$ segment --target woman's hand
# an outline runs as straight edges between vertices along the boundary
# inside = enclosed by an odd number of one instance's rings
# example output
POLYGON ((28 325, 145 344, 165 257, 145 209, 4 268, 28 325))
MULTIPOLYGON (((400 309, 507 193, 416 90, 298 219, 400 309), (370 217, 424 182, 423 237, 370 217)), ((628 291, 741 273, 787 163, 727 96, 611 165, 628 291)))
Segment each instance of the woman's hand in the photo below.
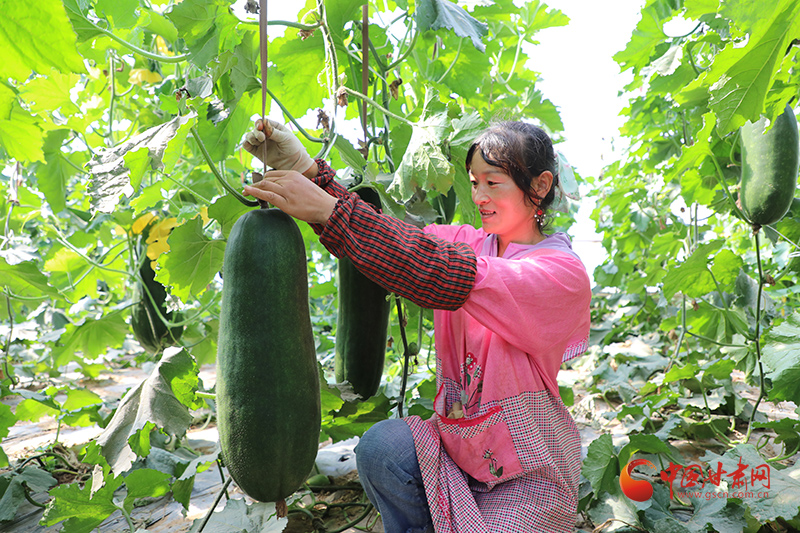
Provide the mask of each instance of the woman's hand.
POLYGON ((254 156, 274 169, 287 170, 294 170, 308 175, 308 171, 317 168, 302 144, 291 131, 286 128, 283 124, 267 119, 272 130, 269 136, 265 135, 262 120, 258 119, 255 123, 255 129, 246 134, 243 148, 254 156))
POLYGON ((297 171, 287 170, 275 170, 265 173, 263 179, 253 184, 244 186, 244 194, 253 196, 269 203, 296 218, 310 223, 325 224, 333 211, 338 199, 330 195, 297 171))

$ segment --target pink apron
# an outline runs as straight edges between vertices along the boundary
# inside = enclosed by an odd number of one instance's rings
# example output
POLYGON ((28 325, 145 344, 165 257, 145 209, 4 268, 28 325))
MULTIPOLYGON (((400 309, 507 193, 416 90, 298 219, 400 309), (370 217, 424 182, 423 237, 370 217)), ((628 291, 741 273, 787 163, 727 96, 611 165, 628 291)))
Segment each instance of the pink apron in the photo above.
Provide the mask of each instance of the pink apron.
POLYGON ((470 244, 478 256, 478 272, 475 285, 466 302, 458 311, 434 311, 436 341, 438 393, 434 403, 435 415, 427 421, 414 416, 405 419, 412 430, 436 533, 508 533, 573 531, 574 527, 580 466, 580 440, 575 424, 560 399, 556 376, 562 362, 586 351, 588 341, 591 291, 588 274, 563 233, 552 235, 537 245, 509 245, 503 258, 497 258, 496 237, 469 226, 428 226, 425 231, 441 238, 470 244))

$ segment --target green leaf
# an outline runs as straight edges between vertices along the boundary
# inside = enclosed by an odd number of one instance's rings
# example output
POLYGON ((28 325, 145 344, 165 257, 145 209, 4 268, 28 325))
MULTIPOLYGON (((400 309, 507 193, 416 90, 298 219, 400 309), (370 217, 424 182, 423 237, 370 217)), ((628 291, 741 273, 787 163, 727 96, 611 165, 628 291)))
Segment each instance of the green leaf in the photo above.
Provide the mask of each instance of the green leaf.
POLYGON ((67 129, 51 130, 46 134, 44 145, 44 157, 46 162, 37 173, 37 184, 39 189, 45 196, 54 213, 58 213, 66 209, 67 184, 71 176, 76 173, 75 168, 66 161, 67 154, 62 153, 62 145, 71 132, 67 129))
POLYGON ((590 482, 595 495, 599 495, 605 492, 609 492, 615 495, 618 491, 616 485, 616 478, 619 474, 619 464, 612 438, 610 434, 604 434, 591 442, 587 451, 587 457, 583 460, 582 473, 590 482))
MULTIPOLYGON (((13 472, 7 473, 2 477, 10 476, 10 482, 6 488, 0 499, 0 521, 9 521, 14 519, 18 508, 22 504, 26 502, 25 493, 26 490, 25 485, 33 492, 45 492, 57 484, 56 479, 52 477, 49 473, 34 466, 27 466, 19 473, 13 472)), ((2 484, 2 479, 0 479, 0 484, 2 484)))
POLYGON ((17 417, 15 416, 10 407, 4 403, 0 403, 0 440, 4 439, 9 434, 9 428, 15 425, 17 417))
POLYGON ((782 0, 774 5, 769 13, 759 10, 760 23, 754 27, 745 47, 738 47, 731 43, 715 57, 711 68, 683 91, 688 94, 700 87, 706 87, 711 97, 709 106, 718 118, 717 127, 721 136, 733 131, 748 121, 755 122, 761 115, 774 75, 779 67, 788 42, 800 29, 800 5, 791 0, 782 0))
POLYGON ((325 3, 325 8, 327 23, 333 39, 336 44, 344 45, 349 32, 345 28, 348 23, 352 21, 361 21, 362 11, 360 8, 367 3, 366 0, 327 0, 325 3))
POLYGON ((95 7, 95 12, 99 15, 111 20, 115 28, 131 28, 136 24, 139 18, 139 0, 97 0, 95 7))
POLYGON ((449 120, 446 114, 442 112, 425 119, 414 125, 411 138, 406 151, 395 173, 393 182, 388 190, 403 202, 407 202, 414 194, 418 188, 435 190, 441 193, 446 193, 452 185, 455 175, 455 169, 443 152, 439 144, 443 141, 449 120))
POLYGON ((228 117, 216 123, 211 120, 200 120, 197 129, 203 142, 213 161, 223 161, 228 158, 239 144, 244 132, 252 127, 250 118, 255 109, 253 99, 245 95, 241 100, 231 103, 228 117))
POLYGON ((724 241, 716 240, 709 243, 702 243, 687 260, 669 269, 663 281, 663 289, 665 297, 669 300, 676 293, 680 291, 689 297, 698 297, 713 291, 716 287, 709 271, 708 262, 710 254, 722 247, 724 241))
POLYGON ((164 16, 157 12, 150 9, 144 9, 145 13, 146 13, 143 19, 143 28, 164 38, 168 43, 172 43, 178 39, 178 34, 177 30, 172 22, 164 16))
MULTIPOLYGON (((153 170, 159 170, 165 167, 163 160, 172 140, 180 133, 188 130, 182 127, 194 121, 195 113, 176 117, 170 121, 148 129, 126 141, 121 142, 112 148, 102 151, 87 164, 92 175, 89 187, 93 211, 114 212, 119 201, 120 195, 124 193, 129 196, 136 191, 131 191, 131 171, 126 165, 126 154, 142 149, 147 149, 149 168, 153 170)), ((173 149, 177 149, 179 154, 185 138, 178 138, 173 149)), ((169 159, 170 163, 174 165, 174 159, 169 159)))
POLYGON ((723 249, 715 256, 711 270, 716 280, 722 287, 733 286, 738 276, 741 269, 744 265, 743 259, 732 251, 728 249, 723 249))
POLYGON ((720 457, 712 452, 707 452, 700 460, 709 465, 711 471, 717 473, 720 464, 725 473, 721 478, 725 486, 721 484, 719 489, 734 492, 748 491, 745 498, 741 498, 742 504, 757 521, 763 524, 781 518, 791 521, 800 511, 800 468, 796 465, 788 469, 780 470, 766 463, 753 446, 748 444, 740 444, 720 457), (753 470, 769 474, 769 488, 764 487, 767 480, 754 480, 753 470), (739 479, 746 484, 739 486, 733 486, 738 471, 743 477, 739 479))
POLYGON ((62 74, 52 69, 46 76, 37 76, 26 83, 20 90, 19 96, 29 105, 31 110, 37 113, 51 113, 58 111, 65 116, 69 116, 81 111, 71 99, 71 91, 81 80, 80 76, 72 73, 62 74))
POLYGON ((204 234, 201 217, 197 217, 173 229, 168 239, 170 252, 159 256, 158 262, 160 266, 156 273, 156 280, 167 286, 173 287, 171 293, 185 301, 204 292, 222 267, 225 245, 224 240, 210 239, 204 234))
POLYGON ((201 67, 205 67, 210 63, 222 52, 231 50, 241 42, 244 32, 240 26, 237 19, 230 11, 230 5, 218 2, 211 2, 204 0, 186 0, 172 6, 166 15, 174 25, 192 55, 191 61, 201 67))
POLYGON ((71 388, 66 391, 67 398, 62 405, 62 408, 67 411, 75 411, 85 407, 98 405, 104 403, 101 397, 95 393, 87 389, 79 388, 71 388))
POLYGON ((367 400, 359 402, 345 402, 340 410, 336 412, 332 420, 323 428, 323 432, 336 441, 344 440, 355 435, 360 436, 377 422, 388 418, 392 406, 389 398, 383 394, 379 394, 367 400))
MULTIPOLYGON (((308 110, 323 107, 323 100, 329 96, 327 90, 323 73, 326 63, 324 51, 325 47, 322 32, 316 32, 305 40, 301 40, 295 32, 287 32, 286 36, 280 39, 276 39, 270 46, 270 53, 280 58, 277 67, 277 82, 281 89, 281 93, 278 97, 291 114, 297 117, 304 115, 308 110)), ((271 86, 273 78, 269 78, 271 86)))
POLYGON ((3 120, 0 120, 0 144, 10 157, 22 162, 45 161, 42 149, 42 133, 39 120, 21 107, 14 94, 8 87, 0 82, 0 108, 3 112, 3 120))
POLYGON ((111 348, 121 347, 129 331, 129 327, 121 313, 110 313, 98 319, 88 319, 82 324, 74 328, 67 328, 72 330, 68 336, 63 346, 54 348, 53 355, 56 367, 62 366, 74 360, 78 353, 82 354, 84 358, 91 359, 104 354, 111 348))
POLYGON ((338 135, 334 141, 334 145, 343 161, 350 167, 356 170, 362 170, 366 164, 364 157, 345 137, 338 135))
POLYGON ((113 500, 114 492, 123 484, 123 477, 117 477, 105 478, 105 485, 93 492, 91 484, 87 483, 82 489, 78 483, 58 486, 49 492, 52 498, 48 505, 41 520, 41 524, 49 527, 63 521, 62 533, 89 533, 101 524, 118 509, 113 500))
POLYGON ((772 386, 769 390, 769 397, 771 401, 789 401, 796 402, 800 397, 800 313, 796 312, 788 316, 786 320, 772 329, 764 335, 762 346, 762 360, 766 368, 766 376, 772 381, 772 386))
POLYGON ((225 195, 216 199, 208 209, 208 216, 218 221, 221 227, 223 236, 227 238, 233 226, 242 215, 253 209, 244 205, 231 195, 225 195))
POLYGON ((171 474, 166 473, 150 469, 138 469, 125 476, 125 483, 128 493, 124 501, 124 507, 131 513, 136 499, 146 498, 157 498, 166 495, 170 490, 170 484, 171 474))
POLYGON ((637 531, 640 527, 640 522, 637 513, 637 509, 634 502, 622 494, 613 493, 609 494, 603 494, 599 503, 590 509, 588 513, 590 518, 597 524, 602 524, 611 519, 616 521, 610 528, 604 529, 607 531, 613 531, 622 529, 627 524, 632 525, 637 531))
POLYGON ((444 29, 450 29, 461 38, 470 38, 474 47, 483 52, 487 46, 481 40, 488 32, 488 26, 484 23, 477 20, 458 5, 448 0, 418 0, 416 6, 415 19, 421 31, 444 29))
POLYGON ((666 47, 658 47, 666 37, 662 26, 673 16, 675 7, 670 0, 649 0, 641 12, 641 19, 638 23, 629 42, 624 50, 616 53, 613 57, 623 70, 631 68, 637 71, 648 65, 658 52, 665 53, 666 47))
POLYGON ((47 279, 34 262, 28 261, 21 262, 14 265, 10 265, 5 258, 0 258, 0 274, 3 286, 7 287, 13 294, 21 296, 44 296, 57 297, 58 293, 56 289, 49 284, 47 279))
POLYGON ((26 398, 19 403, 16 408, 16 419, 34 422, 45 416, 57 416, 59 413, 59 409, 53 406, 51 401, 46 403, 34 398, 26 398))
POLYGON ((85 72, 83 61, 76 49, 76 37, 67 17, 64 6, 60 0, 38 0, 34 10, 29 4, 15 0, 0 0, 0 11, 3 15, 0 19, 0 47, 3 51, 3 60, 0 64, 0 78, 10 77, 22 81, 28 78, 32 71, 45 74, 55 68, 65 73, 70 72, 81 73, 85 72))
POLYGON ((128 439, 151 422, 170 435, 182 437, 192 420, 188 408, 178 399, 173 391, 171 384, 176 377, 192 371, 194 363, 185 350, 168 349, 154 368, 149 377, 130 390, 122 399, 110 422, 97 440, 114 473, 120 473, 128 470, 136 457, 129 444, 128 439))

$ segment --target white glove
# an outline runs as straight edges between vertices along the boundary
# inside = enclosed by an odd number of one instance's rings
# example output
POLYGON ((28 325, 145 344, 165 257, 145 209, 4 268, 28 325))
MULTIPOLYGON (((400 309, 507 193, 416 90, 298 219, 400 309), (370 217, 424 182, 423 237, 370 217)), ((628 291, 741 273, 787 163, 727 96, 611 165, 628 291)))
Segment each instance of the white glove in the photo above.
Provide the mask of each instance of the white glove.
POLYGON ((255 125, 255 129, 246 134, 243 148, 254 156, 274 169, 279 170, 293 170, 303 173, 309 169, 314 162, 296 136, 283 125, 268 118, 268 130, 269 135, 265 135, 261 119, 257 119, 255 125))

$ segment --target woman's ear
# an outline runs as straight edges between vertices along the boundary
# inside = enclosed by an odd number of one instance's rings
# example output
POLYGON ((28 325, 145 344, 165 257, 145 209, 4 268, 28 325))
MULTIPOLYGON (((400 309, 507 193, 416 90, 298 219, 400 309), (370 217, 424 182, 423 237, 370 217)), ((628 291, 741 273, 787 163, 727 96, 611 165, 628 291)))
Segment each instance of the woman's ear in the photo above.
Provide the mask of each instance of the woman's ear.
POLYGON ((534 178, 533 187, 534 190, 539 197, 543 199, 547 196, 552 186, 553 180, 553 174, 549 171, 544 171, 538 176, 534 178))

